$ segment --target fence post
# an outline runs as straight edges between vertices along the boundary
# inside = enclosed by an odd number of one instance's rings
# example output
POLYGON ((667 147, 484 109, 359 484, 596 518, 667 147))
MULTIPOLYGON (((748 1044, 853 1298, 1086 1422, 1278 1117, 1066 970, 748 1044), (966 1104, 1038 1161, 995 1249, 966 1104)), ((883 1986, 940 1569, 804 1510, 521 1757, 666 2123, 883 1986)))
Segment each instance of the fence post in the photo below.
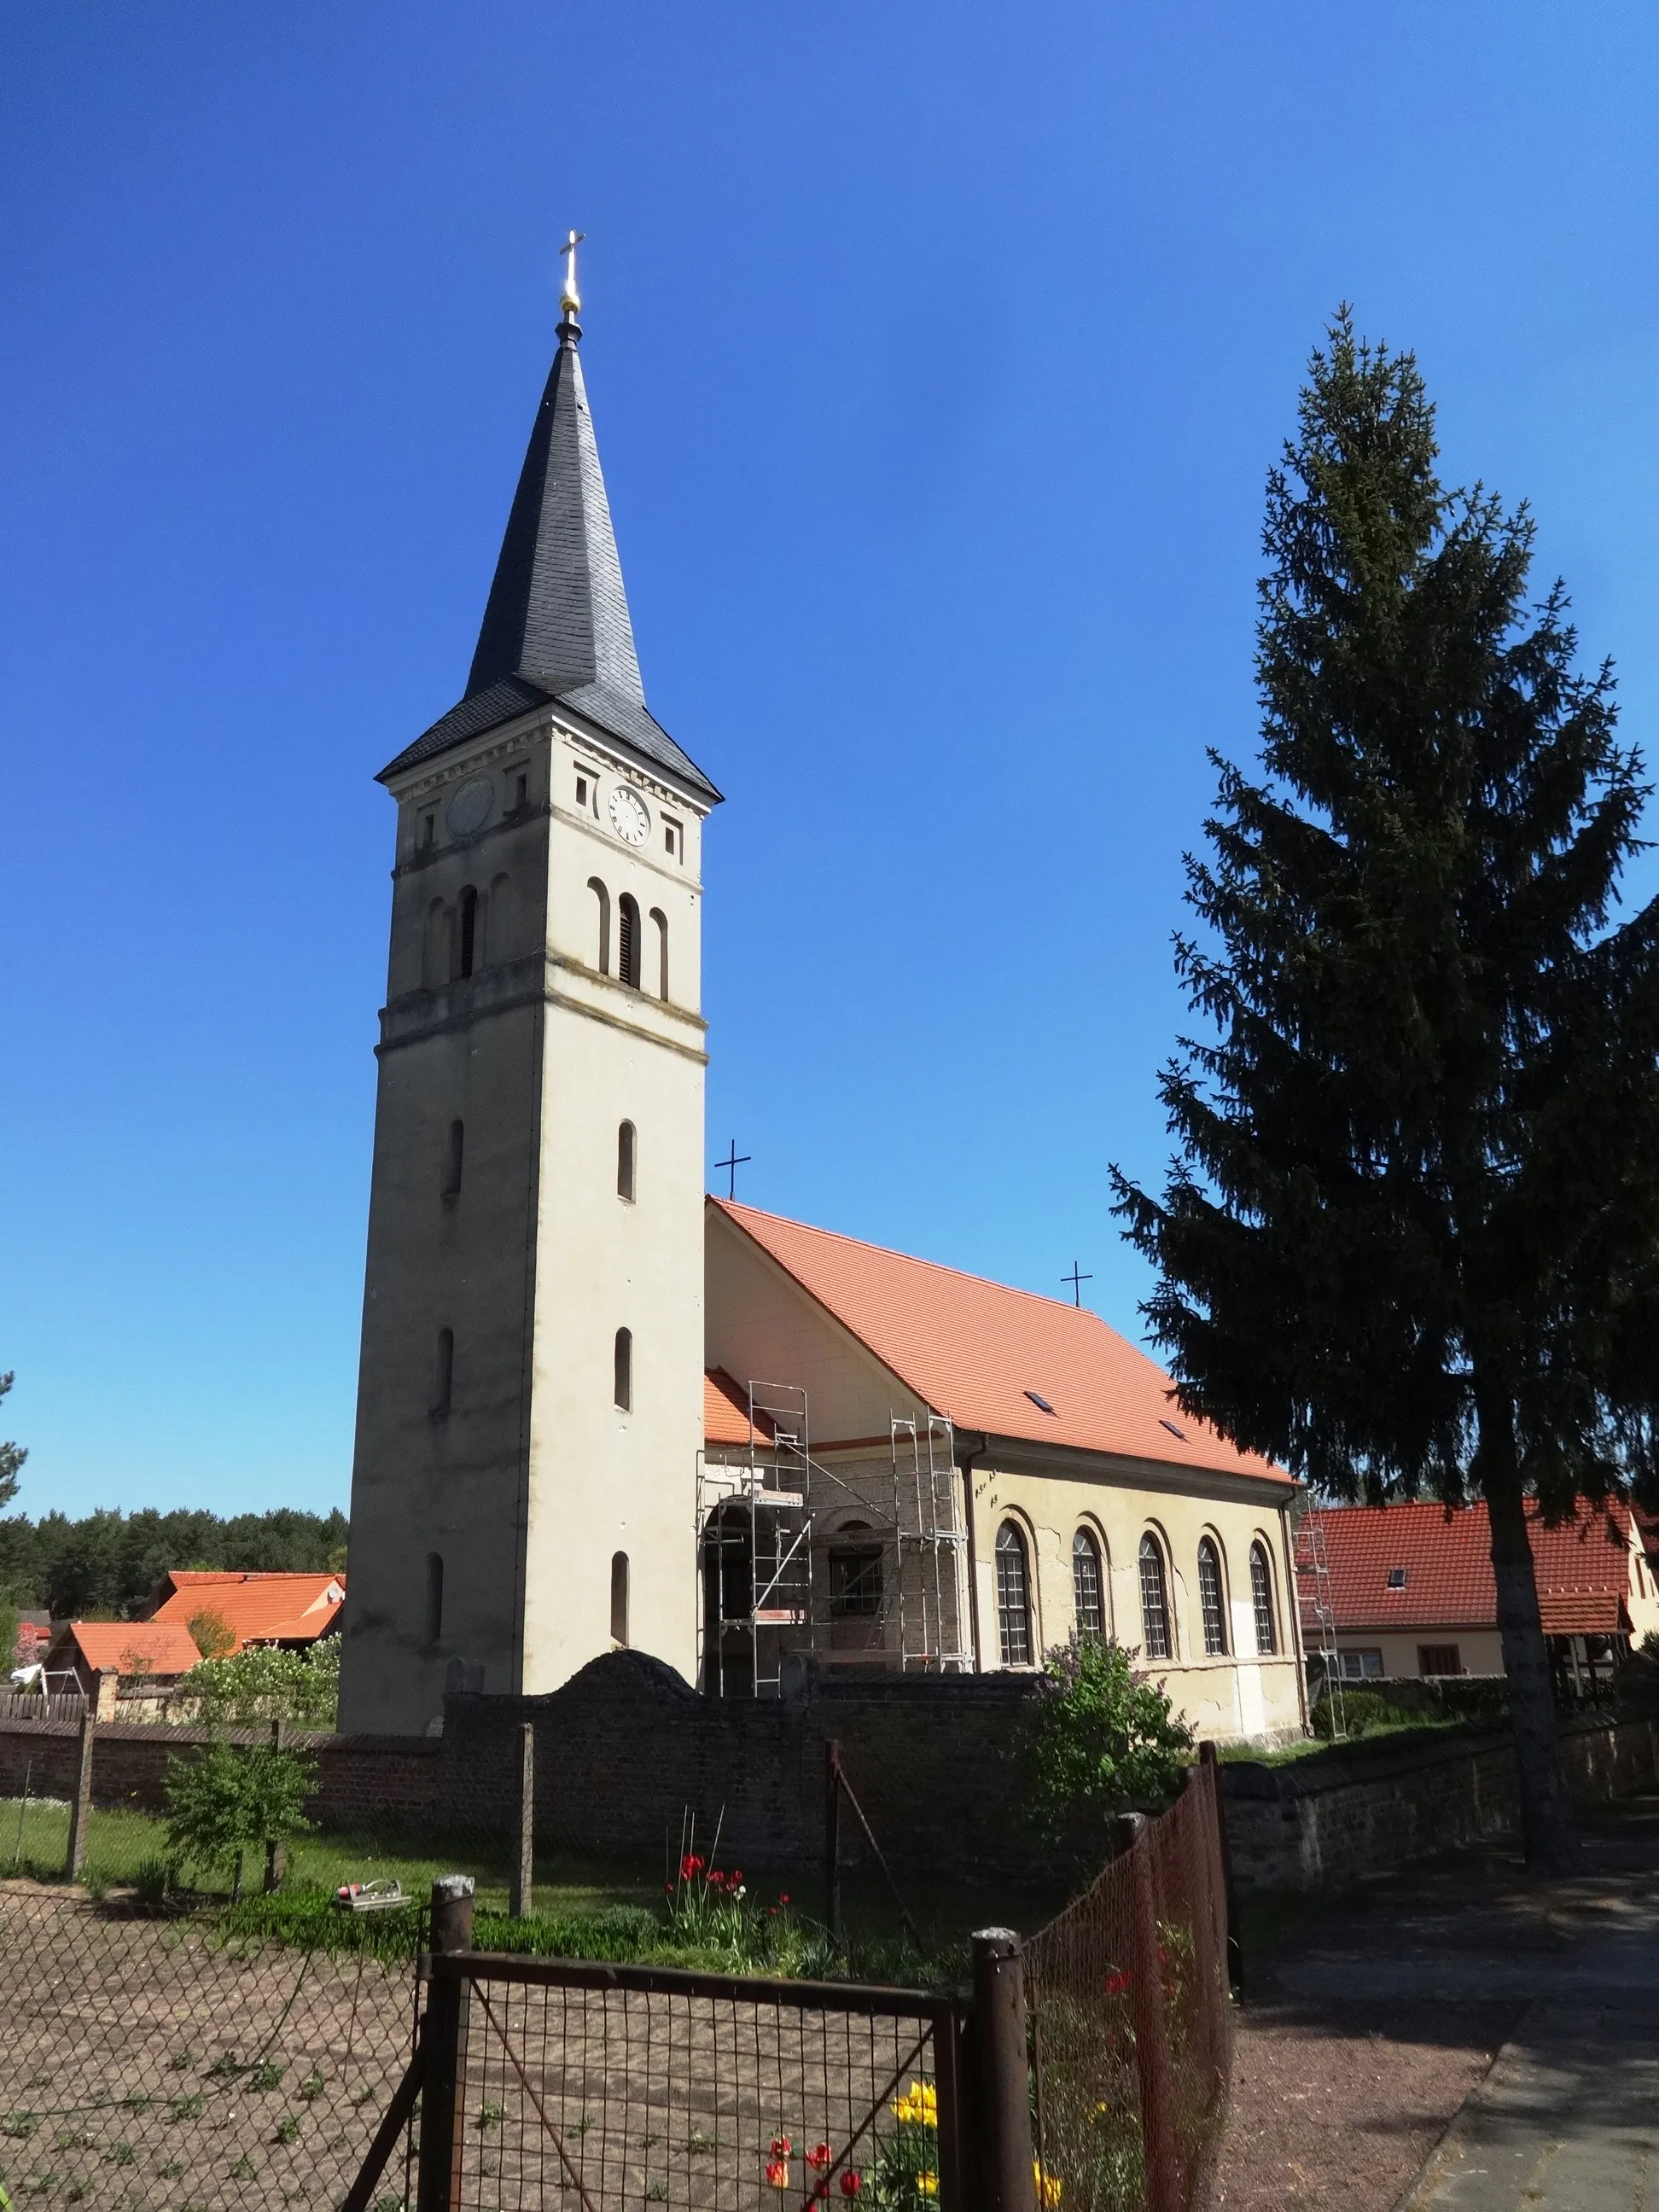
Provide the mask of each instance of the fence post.
POLYGON ((520 1727, 520 1753, 515 1856, 510 1881, 509 1913, 517 1919, 525 1917, 533 1910, 533 1870, 535 1763, 533 1723, 525 1722, 520 1727))
POLYGON ((1133 1813, 1121 1815, 1117 1823, 1119 1848, 1128 1869, 1132 1954, 1130 1995, 1140 2109, 1146 2212, 1179 2212, 1181 2193, 1176 2166, 1171 2080, 1154 1893, 1146 1815, 1133 1813))
POLYGON ((1030 2106, 1030 2079, 1022 1948, 1016 1932, 994 1926, 972 1934, 973 2022, 978 2112, 974 2162, 977 2168, 969 2196, 976 2212, 1036 2212, 1030 2106))
MULTIPOLYGON (((277 1838, 269 1838, 266 1843, 265 1867, 263 1888, 266 1894, 272 1894, 279 1889, 286 1872, 286 1856, 284 1845, 277 1838)), ((285 1723, 283 1717, 279 1715, 272 1720, 270 1740, 273 1751, 279 1753, 285 1748, 285 1723)))
POLYGON ((1244 1982, 1239 1915, 1219 1775, 1219 1765, 1214 1743, 1206 1740, 1200 1745, 1200 1765, 1211 1770, 1223 1881, 1226 1928, 1226 1967, 1230 1988, 1243 1996, 1244 1982))
POLYGON ((838 1945, 842 1939, 842 1911, 839 1836, 841 1805, 840 1766, 840 1745, 831 1739, 825 1743, 825 1787, 823 1864, 825 1893, 825 1919, 832 1941, 838 1945))
POLYGON ((474 1883, 471 1876, 453 1875, 434 1880, 431 1893, 431 1943, 433 1962, 426 2014, 416 2212, 452 2212, 463 2144, 462 2100, 466 2019, 465 1987, 459 1974, 440 1972, 435 1962, 443 1955, 471 1948, 474 1883))
POLYGON ((96 1723, 94 1708, 89 1700, 82 1708, 79 1741, 76 1790, 72 1802, 65 1864, 65 1878, 71 1881, 79 1881, 84 1865, 92 1802, 94 1751, 96 1723))

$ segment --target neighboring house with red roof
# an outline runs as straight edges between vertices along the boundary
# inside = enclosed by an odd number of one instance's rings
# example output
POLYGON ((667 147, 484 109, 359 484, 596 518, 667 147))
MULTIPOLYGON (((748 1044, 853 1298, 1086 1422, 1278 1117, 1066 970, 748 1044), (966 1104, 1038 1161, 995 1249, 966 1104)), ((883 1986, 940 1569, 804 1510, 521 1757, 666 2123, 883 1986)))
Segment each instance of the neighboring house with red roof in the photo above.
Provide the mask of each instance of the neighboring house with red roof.
POLYGON ((224 1622, 234 1639, 232 1650, 248 1645, 276 1646, 305 1650, 335 1628, 345 1595, 345 1575, 331 1571, 178 1571, 163 1577, 147 1608, 149 1619, 185 1626, 202 1613, 213 1613, 224 1622))
MULTIPOLYGON (((1484 1502, 1450 1512, 1438 1504, 1410 1501, 1380 1508, 1323 1508, 1322 1514, 1330 1599, 1345 1680, 1504 1674, 1488 1516, 1484 1502)), ((1620 1501, 1597 1507, 1581 1500, 1575 1520, 1551 1528, 1529 1508, 1529 1533, 1542 1626, 1562 1686, 1577 1690, 1605 1677, 1635 1638, 1659 1627, 1659 1587, 1630 1509, 1620 1501)))
POLYGON ((1076 1628, 1114 1632, 1166 1681, 1177 1708, 1201 1734, 1224 1738, 1300 1731, 1303 1680, 1289 1576, 1290 1478, 1176 1407, 1168 1375, 1090 1311, 720 1200, 708 1200, 705 1222, 706 1438, 699 1509, 703 1553, 702 1680, 730 1694, 781 1688, 792 1655, 836 1668, 994 1669, 1031 1667, 1076 1628))
POLYGON ((70 1620, 59 1627, 48 1650, 44 1668, 48 1686, 55 1692, 77 1687, 101 1718, 113 1717, 118 1698, 142 1694, 164 1696, 199 1662, 201 1655, 187 1628, 179 1623, 155 1621, 98 1622, 70 1620))

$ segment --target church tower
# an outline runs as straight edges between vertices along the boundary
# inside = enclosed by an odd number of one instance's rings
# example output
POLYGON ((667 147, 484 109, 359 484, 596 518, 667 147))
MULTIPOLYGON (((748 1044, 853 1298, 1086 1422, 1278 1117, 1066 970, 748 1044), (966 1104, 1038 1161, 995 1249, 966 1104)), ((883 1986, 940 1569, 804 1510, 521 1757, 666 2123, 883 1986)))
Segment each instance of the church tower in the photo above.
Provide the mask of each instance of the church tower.
POLYGON ((702 1432, 704 1024, 700 1017, 700 832, 720 793, 647 712, 581 368, 573 234, 555 360, 528 445, 464 698, 380 773, 398 810, 387 1003, 382 1012, 340 1710, 344 1730, 420 1731, 441 1713, 445 1687, 544 1692, 615 1645, 635 1645, 695 1678, 695 1469, 702 1432))

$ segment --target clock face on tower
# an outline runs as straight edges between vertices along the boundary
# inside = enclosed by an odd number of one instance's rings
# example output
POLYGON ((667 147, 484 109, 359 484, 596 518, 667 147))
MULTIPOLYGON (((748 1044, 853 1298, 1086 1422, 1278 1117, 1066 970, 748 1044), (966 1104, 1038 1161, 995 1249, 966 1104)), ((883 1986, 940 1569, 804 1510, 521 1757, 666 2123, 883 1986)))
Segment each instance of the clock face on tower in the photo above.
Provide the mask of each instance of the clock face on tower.
POLYGON ((649 817, 644 803, 633 790, 624 786, 613 787, 609 802, 610 820, 616 833, 623 842, 634 846, 642 845, 649 831, 649 817))

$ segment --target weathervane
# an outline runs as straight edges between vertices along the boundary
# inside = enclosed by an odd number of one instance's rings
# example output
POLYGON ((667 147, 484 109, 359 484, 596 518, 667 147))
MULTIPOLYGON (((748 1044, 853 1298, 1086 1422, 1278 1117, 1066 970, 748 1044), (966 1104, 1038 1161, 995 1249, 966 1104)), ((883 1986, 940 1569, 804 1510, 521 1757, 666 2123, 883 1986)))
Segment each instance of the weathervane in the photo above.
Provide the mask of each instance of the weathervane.
POLYGON ((577 287, 577 270, 576 250, 580 243, 584 242, 586 234, 578 233, 573 228, 559 251, 566 264, 561 303, 564 313, 573 318, 580 312, 581 303, 577 287))

